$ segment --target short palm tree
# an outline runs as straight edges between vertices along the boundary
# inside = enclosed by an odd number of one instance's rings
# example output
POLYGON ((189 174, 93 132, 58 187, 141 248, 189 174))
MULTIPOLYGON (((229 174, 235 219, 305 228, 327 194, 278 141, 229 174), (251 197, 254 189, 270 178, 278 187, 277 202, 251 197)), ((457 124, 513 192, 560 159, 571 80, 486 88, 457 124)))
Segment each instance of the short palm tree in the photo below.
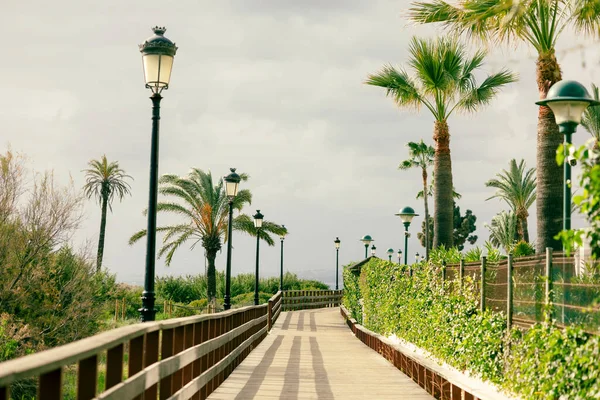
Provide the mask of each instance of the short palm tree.
MULTIPOLYGON (((598 148, 600 141, 600 106, 590 106, 592 107, 587 107, 582 117, 581 125, 592 135, 595 140, 595 147, 598 148)), ((600 100, 600 96, 599 89, 596 85, 592 84, 592 93, 595 100, 600 100)))
MULTIPOLYGON (((199 242, 205 250, 205 255, 208 262, 207 275, 207 297, 210 302, 216 297, 216 274, 215 261, 217 253, 222 247, 223 242, 227 240, 229 204, 224 185, 222 180, 214 184, 211 173, 193 167, 186 177, 171 174, 162 176, 159 181, 159 193, 169 199, 158 203, 156 212, 163 212, 178 215, 184 218, 183 222, 176 224, 158 227, 157 231, 164 232, 163 244, 158 253, 159 258, 166 254, 165 262, 168 267, 171 263, 174 254, 184 243, 189 242, 192 250, 199 242)), ((274 242, 269 233, 280 235, 286 232, 286 228, 268 221, 264 221, 260 233, 262 239, 274 246, 274 242)), ((256 236, 256 231, 251 218, 243 213, 234 218, 232 228, 256 236)), ((234 210, 241 211, 245 205, 251 203, 252 197, 250 190, 240 190, 232 202, 234 210)), ((146 235, 146 229, 137 232, 130 238, 129 243, 133 244, 146 235)), ((248 179, 247 174, 240 174, 243 181, 248 179)))
MULTIPOLYGON (((405 170, 413 168, 420 168, 422 173, 423 191, 422 193, 424 201, 425 221, 429 221, 428 196, 427 190, 428 186, 427 182, 428 178, 427 168, 433 164, 434 160, 435 151, 433 147, 426 144, 422 139, 419 143, 413 142, 408 142, 407 145, 410 158, 401 162, 399 169, 405 170)), ((426 247, 426 259, 429 260, 429 251, 431 247, 431 243, 429 241, 429 224, 426 224, 425 249, 426 247)))
POLYGON ((101 221, 98 245, 96 265, 97 273, 101 270, 104 248, 107 214, 107 207, 112 211, 112 203, 116 195, 121 202, 126 194, 131 194, 131 188, 126 179, 134 179, 126 174, 124 170, 119 167, 119 163, 116 161, 109 163, 105 155, 103 155, 100 160, 91 160, 88 164, 89 168, 84 170, 86 177, 86 182, 83 188, 85 196, 89 198, 95 197, 101 207, 101 221))
POLYGON ((496 247, 502 247, 508 255, 511 251, 516 241, 515 241, 517 218, 514 212, 510 211, 503 211, 492 218, 491 224, 484 224, 490 231, 489 241, 496 247))
MULTIPOLYGON (((457 1, 428 0, 413 2, 409 12, 409 18, 418 23, 440 23, 452 33, 462 35, 491 44, 524 42, 532 47, 538 54, 536 65, 536 80, 540 99, 546 98, 549 88, 562 79, 560 67, 555 54, 555 47, 558 39, 565 28, 572 27, 576 32, 598 37, 600 33, 600 8, 597 0, 461 0, 457 1)), ((562 229, 563 178, 561 167, 555 162, 555 151, 564 139, 558 129, 552 111, 547 107, 540 107, 538 115, 537 150, 537 160, 536 164, 538 189, 537 194, 537 250, 541 253, 548 247, 560 248, 561 243, 553 237, 562 229)))
POLYGON ((481 84, 477 84, 473 73, 483 65, 486 52, 479 50, 472 56, 467 55, 465 46, 452 38, 425 39, 412 38, 409 49, 410 57, 408 64, 414 73, 413 78, 403 69, 396 69, 390 65, 386 66, 379 72, 368 76, 366 83, 386 89, 387 95, 392 97, 399 107, 417 109, 422 106, 428 109, 434 117, 434 133, 435 151, 434 172, 436 177, 434 196, 434 248, 443 245, 451 248, 453 239, 453 225, 452 174, 450 150, 450 137, 448 120, 454 111, 474 112, 491 102, 501 87, 516 80, 515 75, 506 70, 487 76, 481 84))
POLYGON ((486 200, 497 198, 505 201, 511 208, 517 219, 517 239, 529 242, 528 224, 527 219, 529 215, 528 210, 536 199, 536 185, 535 168, 526 169, 525 161, 522 159, 518 165, 514 158, 509 163, 509 171, 503 169, 501 173, 496 174, 496 178, 490 180, 486 182, 486 187, 491 187, 497 189, 495 194, 486 200))

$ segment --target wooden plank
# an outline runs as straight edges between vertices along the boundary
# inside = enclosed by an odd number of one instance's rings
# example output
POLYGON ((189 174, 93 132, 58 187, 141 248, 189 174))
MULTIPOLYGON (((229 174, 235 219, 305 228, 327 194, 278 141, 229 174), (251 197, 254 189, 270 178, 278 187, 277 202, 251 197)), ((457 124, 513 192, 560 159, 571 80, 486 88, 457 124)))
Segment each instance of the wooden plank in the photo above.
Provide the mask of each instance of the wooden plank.
MULTIPOLYGON (((159 337, 159 331, 155 331, 146 334, 146 346, 145 344, 146 351, 144 357, 144 367, 146 368, 157 362, 159 357, 159 350, 160 346, 159 337)), ((159 385, 155 384, 146 389, 144 393, 144 399, 157 399, 158 393, 158 386, 159 385)), ((192 324, 187 326, 193 326, 192 324)))
POLYGON ((53 371, 46 372, 39 377, 37 397, 40 400, 62 400, 62 369, 60 368, 53 371))
POLYGON ((105 390, 109 389, 118 384, 122 381, 123 375, 123 365, 124 345, 120 344, 107 351, 106 373, 105 386, 105 390))
MULTIPOLYGON (((169 358, 174 354, 173 349, 174 329, 167 329, 162 331, 161 346, 161 361, 169 358)), ((170 376, 166 375, 161 378, 159 388, 160 388, 159 399, 162 400, 167 399, 172 393, 172 381, 170 376)))
POLYGON ((78 362, 77 384, 77 400, 89 400, 94 398, 96 394, 97 382, 97 372, 98 370, 97 355, 94 355, 78 362))

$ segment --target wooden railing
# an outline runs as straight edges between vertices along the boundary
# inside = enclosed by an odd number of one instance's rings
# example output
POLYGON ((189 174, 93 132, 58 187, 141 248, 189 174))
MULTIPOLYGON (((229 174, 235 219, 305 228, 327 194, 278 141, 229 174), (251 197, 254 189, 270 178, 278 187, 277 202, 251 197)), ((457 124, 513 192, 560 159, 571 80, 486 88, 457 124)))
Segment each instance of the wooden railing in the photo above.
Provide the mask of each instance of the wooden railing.
POLYGON ((509 400, 510 398, 493 387, 479 380, 474 379, 430 359, 401 344, 394 343, 382 336, 365 328, 352 318, 348 310, 341 306, 340 310, 348 325, 357 338, 381 355, 428 392, 436 399, 445 400, 509 400))
POLYGON ((280 314, 283 295, 279 292, 263 305, 246 307, 218 313, 131 325, 109 331, 56 348, 0 364, 0 400, 9 400, 11 383, 22 379, 38 377, 38 400, 62 400, 62 377, 64 368, 77 362, 77 400, 98 399, 204 399, 215 390, 265 336, 280 314), (97 395, 99 360, 105 360, 104 391, 97 395), (127 366, 127 379, 123 380, 125 362, 127 366))
POLYGON ((343 290, 289 290, 283 292, 283 311, 295 310, 319 308, 338 307, 341 303, 343 295, 343 290))

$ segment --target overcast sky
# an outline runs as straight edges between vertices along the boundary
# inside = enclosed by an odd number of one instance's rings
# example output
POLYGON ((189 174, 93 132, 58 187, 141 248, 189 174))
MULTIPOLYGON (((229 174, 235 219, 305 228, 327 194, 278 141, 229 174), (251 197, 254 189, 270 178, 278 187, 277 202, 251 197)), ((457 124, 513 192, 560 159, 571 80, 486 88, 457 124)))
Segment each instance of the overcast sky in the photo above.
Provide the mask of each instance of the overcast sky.
MULTIPOLYGON (((4 0, 0 18, 4 31, 0 120, 4 128, 0 140, 2 153, 9 147, 26 155, 35 171, 53 169, 58 180, 67 183, 70 174, 78 188, 84 184, 83 170, 90 159, 107 155, 134 177, 132 196, 114 204, 108 218, 104 265, 124 282, 143 282, 145 241, 129 247, 127 238, 147 224, 141 211, 147 206, 151 120, 150 92, 144 88, 139 44, 152 34, 150 26, 167 26, 166 36, 179 46, 169 87, 162 102, 160 173, 186 174, 191 166, 211 171, 216 176, 224 176, 232 166, 252 177, 243 187, 251 190, 255 198, 247 213, 260 209, 267 219, 286 225, 291 233, 285 243, 285 269, 306 278, 319 279, 331 284, 335 281, 335 236, 341 239, 340 265, 363 258, 362 234, 372 234, 380 257, 388 247, 403 247, 402 225, 394 213, 408 204, 421 214, 413 223, 408 255, 423 251, 415 236, 423 217, 423 205, 414 195, 422 188, 419 171, 397 171, 397 164, 407 156, 406 142, 423 139, 432 144, 433 119, 424 109, 421 113, 398 110, 383 90, 362 84, 366 77, 387 63, 402 65, 407 59, 407 44, 412 35, 431 36, 439 33, 432 27, 414 27, 403 18, 409 0, 343 0, 134 1, 106 0, 99 2, 69 0, 43 1, 4 0)), ((505 65, 519 74, 521 81, 506 88, 488 109, 475 115, 454 115, 449 122, 455 188, 463 196, 458 206, 475 212, 480 245, 488 236, 484 223, 507 206, 497 201, 483 201, 493 193, 483 185, 514 158, 526 160, 529 167, 535 167, 537 105, 534 53, 523 49, 493 49, 484 72, 496 72, 505 65)), ((563 78, 600 83, 598 49, 568 33, 558 45, 563 78), (585 43, 583 49, 564 51, 585 43)), ((160 259, 157 264, 157 275, 204 273, 203 248, 181 248, 168 269, 160 259)), ((255 240, 237 233, 234 240, 233 274, 254 271, 255 240)), ((100 221, 100 208, 93 201, 86 202, 86 220, 75 238, 77 244, 89 239, 96 245, 100 221)), ((276 276, 279 270, 279 241, 275 248, 261 247, 261 276, 276 276)), ((530 210, 530 233, 535 237, 535 205, 530 210)), ((574 136, 575 143, 583 143, 590 136, 582 130, 574 136)), ((225 268, 225 250, 217 256, 217 269, 225 268)), ((176 219, 158 215, 159 225, 176 219)))

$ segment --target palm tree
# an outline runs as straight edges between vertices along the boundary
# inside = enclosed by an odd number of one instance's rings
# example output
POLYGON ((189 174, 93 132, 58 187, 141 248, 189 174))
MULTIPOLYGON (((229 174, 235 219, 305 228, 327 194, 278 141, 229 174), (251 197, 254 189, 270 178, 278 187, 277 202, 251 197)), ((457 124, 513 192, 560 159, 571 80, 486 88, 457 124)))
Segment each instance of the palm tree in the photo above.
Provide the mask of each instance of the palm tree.
MULTIPOLYGON (((590 106, 592 107, 587 107, 582 117, 581 125, 592 135, 595 140, 595 148, 598 149, 600 140, 600 106, 590 106)), ((595 100, 600 100, 600 96, 599 89, 596 85, 592 84, 592 90, 593 96, 595 100)))
MULTIPOLYGON (((425 220, 429 221, 428 197, 427 190, 427 179, 428 177, 427 168, 433 164, 434 160, 435 150, 433 147, 426 144, 422 139, 419 143, 413 142, 408 142, 407 145, 410 158, 401 162, 398 169, 405 170, 412 168, 420 168, 422 173, 423 189, 422 195, 424 200, 425 220)), ((429 260, 429 251, 431 247, 431 243, 429 241, 429 224, 426 224, 425 249, 426 247, 426 259, 429 260)))
POLYGON ((492 244, 497 247, 503 247, 506 253, 510 253, 515 243, 516 228, 517 222, 517 217, 515 213, 511 211, 507 212, 502 210, 502 212, 493 217, 490 225, 484 224, 490 231, 490 237, 489 239, 492 244))
MULTIPOLYGON (((563 30, 569 26, 579 33, 598 36, 600 29, 600 8, 597 0, 461 0, 457 3, 442 0, 414 1, 409 11, 409 18, 419 23, 442 23, 447 30, 458 35, 463 35, 495 45, 502 42, 507 43, 525 42, 533 47, 538 55, 536 66, 536 80, 540 99, 546 98, 549 87, 562 79, 560 67, 555 54, 555 45, 563 30)), ((555 158, 556 149, 563 141, 552 112, 548 107, 540 107, 538 115, 537 150, 537 159, 536 164, 538 189, 537 198, 537 249, 541 254, 546 247, 561 248, 560 241, 553 238, 562 228, 563 179, 561 166, 557 165, 555 158)))
POLYGON ((528 210, 536 199, 536 185, 535 168, 526 169, 525 161, 523 160, 517 165, 516 160, 512 159, 509 163, 509 171, 503 169, 501 173, 496 174, 496 178, 486 182, 486 187, 491 187, 497 189, 496 193, 486 200, 497 198, 503 200, 509 205, 516 216, 517 220, 517 239, 529 242, 528 224, 527 219, 529 215, 528 210))
MULTIPOLYGON (((186 241, 191 243, 190 248, 194 249, 199 242, 205 250, 205 256, 208 262, 207 275, 207 297, 209 301, 214 300, 216 293, 216 274, 215 261, 217 253, 222 247, 223 243, 227 240, 229 204, 224 185, 222 179, 215 185, 211 174, 194 167, 185 178, 172 174, 162 176, 159 181, 159 193, 173 199, 159 202, 157 206, 157 212, 166 212, 184 217, 185 221, 177 224, 158 227, 157 231, 164 232, 163 244, 158 253, 159 258, 166 254, 165 261, 166 265, 170 266, 174 254, 186 241)), ((285 227, 264 220, 260 233, 263 240, 272 246, 274 242, 269 233, 280 235, 287 232, 285 227)), ((234 218, 232 228, 256 236, 256 230, 250 217, 243 213, 234 218)), ((251 203, 252 197, 250 190, 240 190, 232 202, 234 210, 241 211, 245 205, 251 203)), ((133 244, 146 235, 146 229, 137 232, 130 238, 129 243, 133 244)), ((248 179, 247 174, 240 174, 243 181, 248 179)))
POLYGON ((478 86, 473 73, 483 64, 486 53, 480 50, 471 57, 466 54, 465 46, 454 39, 445 38, 431 39, 412 38, 409 50, 411 56, 408 63, 414 74, 413 78, 403 69, 398 70, 390 65, 384 67, 379 73, 370 75, 365 83, 386 89, 387 95, 392 97, 399 107, 418 109, 424 105, 432 114, 435 120, 433 137, 435 144, 434 172, 436 176, 434 196, 434 248, 442 244, 451 248, 453 224, 452 176, 448 119, 455 110, 473 112, 491 102, 501 87, 516 80, 515 76, 507 70, 490 75, 478 86))
POLYGON ((98 245, 96 269, 98 273, 101 269, 103 258, 107 213, 107 207, 112 211, 112 203, 116 195, 121 202, 126 194, 131 194, 131 188, 126 179, 134 179, 126 174, 124 170, 119 167, 119 163, 116 161, 108 163, 106 156, 104 154, 100 160, 91 160, 88 164, 89 168, 84 170, 86 177, 86 182, 83 188, 85 196, 89 198, 95 197, 98 201, 101 207, 101 221, 98 245))

